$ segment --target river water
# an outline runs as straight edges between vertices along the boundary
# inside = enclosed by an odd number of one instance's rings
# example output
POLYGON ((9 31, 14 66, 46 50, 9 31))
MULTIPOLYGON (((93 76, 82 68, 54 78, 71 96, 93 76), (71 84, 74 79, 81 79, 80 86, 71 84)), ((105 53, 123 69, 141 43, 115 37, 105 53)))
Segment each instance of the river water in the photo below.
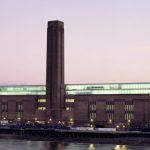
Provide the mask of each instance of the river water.
POLYGON ((150 150, 150 146, 143 146, 127 145, 123 145, 105 144, 101 144, 77 143, 67 143, 63 142, 45 141, 33 141, 25 140, 7 139, 0 139, 0 150, 150 150))

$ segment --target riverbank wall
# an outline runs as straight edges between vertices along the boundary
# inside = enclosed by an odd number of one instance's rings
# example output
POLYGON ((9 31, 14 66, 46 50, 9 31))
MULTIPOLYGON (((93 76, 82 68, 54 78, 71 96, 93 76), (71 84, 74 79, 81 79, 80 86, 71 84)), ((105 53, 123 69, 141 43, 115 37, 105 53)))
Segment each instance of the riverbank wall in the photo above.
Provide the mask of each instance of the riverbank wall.
POLYGON ((133 144, 135 145, 146 144, 150 145, 150 133, 148 132, 128 131, 123 131, 125 132, 120 131, 112 132, 107 132, 87 131, 74 131, 70 130, 54 129, 0 129, 0 138, 5 138, 5 139, 9 138, 22 139, 46 141, 50 140, 53 141, 53 140, 56 141, 73 142, 92 143, 111 144, 133 144))

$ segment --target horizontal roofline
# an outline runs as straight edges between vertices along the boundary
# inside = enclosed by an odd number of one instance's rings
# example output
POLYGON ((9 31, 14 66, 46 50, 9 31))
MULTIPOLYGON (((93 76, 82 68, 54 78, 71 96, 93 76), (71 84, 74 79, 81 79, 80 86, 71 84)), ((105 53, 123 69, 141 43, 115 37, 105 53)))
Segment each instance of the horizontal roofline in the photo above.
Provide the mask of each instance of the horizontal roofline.
POLYGON ((0 85, 0 87, 24 87, 31 86, 29 87, 36 86, 47 86, 45 85, 0 85))
POLYGON ((113 84, 150 84, 150 82, 134 82, 124 83, 126 82, 122 83, 120 82, 116 83, 112 82, 114 83, 89 83, 85 84, 87 83, 79 84, 73 84, 75 83, 71 84, 64 84, 67 85, 103 85, 106 84, 104 85, 113 84))
MULTIPOLYGON (((86 83, 88 84, 85 83, 81 84, 83 83, 79 84, 81 83, 77 84, 72 83, 74 84, 64 84, 67 85, 103 85, 116 84, 150 84, 150 82, 136 82, 122 83, 120 82, 116 83, 112 82, 114 83, 86 83)), ((22 84, 24 85, 0 85, 0 87, 21 87, 32 86, 30 87, 35 86, 47 86, 43 84, 44 85, 30 85, 26 84, 28 85, 22 84)))

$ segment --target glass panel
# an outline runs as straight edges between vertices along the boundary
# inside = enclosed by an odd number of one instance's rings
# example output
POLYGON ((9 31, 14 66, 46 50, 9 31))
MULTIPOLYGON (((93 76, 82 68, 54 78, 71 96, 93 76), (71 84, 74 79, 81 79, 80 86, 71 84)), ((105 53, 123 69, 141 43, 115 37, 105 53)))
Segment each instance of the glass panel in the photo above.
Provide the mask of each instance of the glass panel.
POLYGON ((45 90, 46 90, 45 86, 44 86, 38 85, 40 86, 1 86, 0 89, 0 95, 44 95, 46 94, 45 90))
POLYGON ((94 94, 92 95, 101 94, 150 94, 150 83, 117 83, 119 84, 116 83, 112 84, 104 84, 82 85, 66 85, 66 94, 71 95, 77 95, 94 94))

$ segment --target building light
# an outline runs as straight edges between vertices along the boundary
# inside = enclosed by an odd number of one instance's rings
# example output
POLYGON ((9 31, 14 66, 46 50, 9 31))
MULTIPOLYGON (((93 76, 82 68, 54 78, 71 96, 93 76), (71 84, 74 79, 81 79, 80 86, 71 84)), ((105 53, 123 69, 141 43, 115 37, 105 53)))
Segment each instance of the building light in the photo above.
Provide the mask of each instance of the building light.
POLYGON ((117 125, 116 128, 119 128, 119 125, 117 125))
POLYGON ((95 148, 94 149, 94 144, 90 144, 89 146, 89 150, 94 150, 95 148))
POLYGON ((28 120, 27 123, 28 124, 30 124, 32 122, 28 120))
POLYGON ((46 103, 46 99, 38 99, 38 103, 46 103))
POLYGON ((48 123, 51 124, 52 122, 52 118, 49 118, 48 123))
POLYGON ((67 112, 69 110, 71 109, 68 107, 66 107, 67 112))
POLYGON ((66 99, 65 102, 72 103, 74 103, 74 99, 66 99))
POLYGON ((33 119, 36 121, 37 121, 37 118, 33 119))
POLYGON ((109 121, 110 125, 112 122, 112 120, 110 118, 109 121))
POLYGON ((38 107, 38 110, 46 110, 46 107, 38 107))
POLYGON ((126 145, 116 145, 114 149, 117 150, 126 150, 126 145))
POLYGON ((91 119, 89 120, 92 122, 95 120, 91 119))
POLYGON ((68 122, 70 124, 68 125, 73 125, 74 123, 73 118, 70 118, 68 122))
POLYGON ((120 145, 116 145, 115 148, 117 150, 121 149, 120 148, 120 145))
POLYGON ((19 118, 18 116, 17 120, 21 120, 20 116, 19 118))
POLYGON ((3 119, 4 120, 6 120, 5 116, 3 119))

